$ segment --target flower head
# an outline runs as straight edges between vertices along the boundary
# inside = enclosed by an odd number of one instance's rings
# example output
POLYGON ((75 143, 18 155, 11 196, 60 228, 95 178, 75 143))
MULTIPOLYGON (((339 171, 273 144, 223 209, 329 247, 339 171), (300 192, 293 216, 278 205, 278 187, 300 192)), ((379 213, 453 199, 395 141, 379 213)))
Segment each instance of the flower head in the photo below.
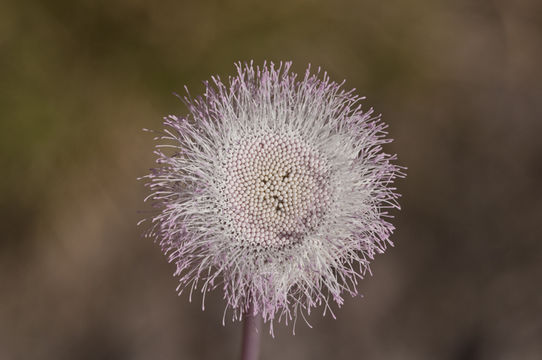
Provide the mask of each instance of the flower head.
POLYGON ((391 242, 389 238, 394 228, 388 221, 388 208, 399 208, 393 180, 402 175, 400 166, 392 164, 396 157, 382 152, 382 144, 387 143, 385 126, 371 109, 364 111, 359 103, 363 98, 342 89, 342 85, 331 81, 326 73, 311 74, 310 66, 301 80, 290 69, 291 63, 265 64, 261 67, 238 63, 236 75, 225 84, 217 77, 206 83, 204 95, 194 99, 188 96, 184 98, 190 114, 180 117, 171 115, 164 118, 165 127, 156 151, 159 167, 147 175, 151 198, 159 209, 149 234, 157 238, 164 252, 176 266, 175 275, 179 277, 178 291, 200 289, 203 294, 218 287, 223 289, 226 306, 233 311, 233 319, 240 319, 250 308, 272 324, 274 320, 291 320, 319 305, 330 311, 331 300, 341 306, 344 294, 357 295, 357 281, 363 278, 375 253, 382 253, 391 242))

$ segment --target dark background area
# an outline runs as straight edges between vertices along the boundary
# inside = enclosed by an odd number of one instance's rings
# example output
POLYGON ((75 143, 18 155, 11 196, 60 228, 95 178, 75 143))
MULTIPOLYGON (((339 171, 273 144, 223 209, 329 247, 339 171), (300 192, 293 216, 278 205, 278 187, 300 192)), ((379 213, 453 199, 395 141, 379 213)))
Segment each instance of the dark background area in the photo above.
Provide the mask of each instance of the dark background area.
POLYGON ((162 116, 187 110, 171 93, 187 85, 195 95, 202 89, 201 81, 217 73, 223 76, 234 73, 233 61, 294 60, 294 70, 302 72, 309 62, 328 71, 337 82, 346 79, 384 118, 395 141, 388 147, 408 169, 408 177, 398 182, 403 210, 396 213, 395 247, 374 261, 373 274, 360 285, 364 298, 348 298, 334 320, 315 312, 309 319, 314 329, 298 323, 296 336, 280 326, 275 339, 264 335, 261 359, 542 359, 542 189, 542 3, 536 0, 382 1, 162 1, 122 0, 106 1, 0 1, 0 222, 0 359, 218 359, 239 357, 240 323, 221 324, 224 303, 218 290, 209 300, 203 313, 199 302, 176 296, 173 270, 152 240, 141 238, 136 222, 143 217, 145 189, 136 179, 153 166, 152 137, 141 128, 160 129, 162 116))

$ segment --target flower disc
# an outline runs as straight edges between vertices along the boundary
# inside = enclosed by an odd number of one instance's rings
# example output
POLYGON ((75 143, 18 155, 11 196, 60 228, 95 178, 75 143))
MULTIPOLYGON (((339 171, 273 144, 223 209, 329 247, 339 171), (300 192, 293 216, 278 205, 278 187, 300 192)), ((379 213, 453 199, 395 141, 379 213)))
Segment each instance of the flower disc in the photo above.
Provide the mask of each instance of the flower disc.
POLYGON ((255 137, 242 140, 232 148, 228 156, 225 194, 227 202, 226 209, 230 217, 229 226, 234 238, 251 248, 258 251, 273 249, 282 249, 300 242, 308 234, 315 230, 328 208, 330 200, 329 167, 324 157, 298 137, 283 135, 267 134, 267 136, 255 137))

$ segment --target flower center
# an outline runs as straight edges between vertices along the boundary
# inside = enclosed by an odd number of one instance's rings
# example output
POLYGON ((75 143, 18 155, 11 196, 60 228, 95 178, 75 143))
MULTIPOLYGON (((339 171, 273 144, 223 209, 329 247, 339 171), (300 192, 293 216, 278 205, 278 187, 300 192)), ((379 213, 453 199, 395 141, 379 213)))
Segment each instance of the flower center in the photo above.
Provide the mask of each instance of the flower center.
POLYGON ((235 145, 227 163, 228 179, 226 189, 226 196, 234 233, 245 244, 259 248, 280 248, 297 243, 317 227, 330 202, 329 185, 329 168, 326 161, 320 154, 297 137, 290 136, 268 135, 268 136, 245 139, 235 145))

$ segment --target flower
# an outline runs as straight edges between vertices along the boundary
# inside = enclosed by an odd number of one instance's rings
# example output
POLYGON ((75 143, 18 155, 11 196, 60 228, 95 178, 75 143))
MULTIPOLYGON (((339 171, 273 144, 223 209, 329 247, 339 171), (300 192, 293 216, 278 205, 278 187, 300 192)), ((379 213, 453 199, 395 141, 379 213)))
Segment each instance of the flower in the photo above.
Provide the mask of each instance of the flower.
POLYGON ((148 234, 157 239, 170 262, 174 262, 179 280, 178 292, 201 290, 204 304, 206 292, 222 286, 227 309, 233 310, 233 319, 240 320, 250 309, 270 323, 271 334, 274 320, 288 322, 320 305, 334 316, 330 306, 331 301, 342 306, 344 293, 356 296, 358 280, 363 278, 374 255, 385 251, 394 228, 389 222, 388 208, 398 208, 396 189, 392 186, 395 178, 402 176, 402 168, 392 163, 397 157, 383 152, 382 145, 391 141, 386 138, 385 125, 371 109, 363 112, 360 103, 364 98, 342 89, 343 84, 332 82, 326 72, 311 74, 310 66, 301 80, 290 69, 291 63, 256 65, 236 63, 237 74, 225 84, 217 77, 206 83, 204 95, 196 98, 183 97, 190 114, 180 117, 171 115, 164 118, 165 127, 156 150, 158 167, 147 176, 151 199, 159 211, 152 219, 152 227, 148 234))

